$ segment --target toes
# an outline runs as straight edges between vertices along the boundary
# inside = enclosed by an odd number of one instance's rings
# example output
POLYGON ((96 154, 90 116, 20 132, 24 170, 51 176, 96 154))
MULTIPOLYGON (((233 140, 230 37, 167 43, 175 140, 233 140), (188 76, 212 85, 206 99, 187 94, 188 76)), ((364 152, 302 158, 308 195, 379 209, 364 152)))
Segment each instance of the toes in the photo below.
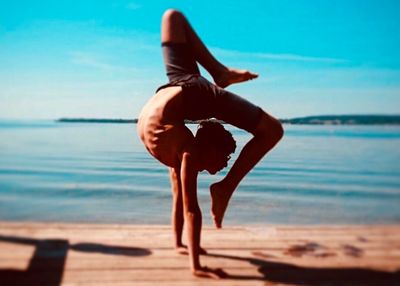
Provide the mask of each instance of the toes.
POLYGON ((222 228, 222 221, 223 220, 214 218, 214 223, 216 228, 218 229, 222 228))

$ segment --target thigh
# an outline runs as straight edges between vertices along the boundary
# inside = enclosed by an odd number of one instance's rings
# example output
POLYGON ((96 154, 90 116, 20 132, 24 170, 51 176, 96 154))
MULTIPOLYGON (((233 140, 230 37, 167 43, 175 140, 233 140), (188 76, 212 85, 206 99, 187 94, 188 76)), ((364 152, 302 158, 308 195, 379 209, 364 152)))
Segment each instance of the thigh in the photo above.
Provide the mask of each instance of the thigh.
POLYGON ((162 44, 164 62, 167 76, 168 76, 170 82, 179 81, 185 80, 189 78, 193 75, 199 75, 200 73, 194 57, 191 48, 188 44, 184 43, 172 43, 168 42, 162 44))
POLYGON ((183 83, 182 88, 182 108, 184 119, 194 120, 198 120, 209 119, 215 117, 216 95, 216 90, 213 88, 216 87, 206 79, 200 76, 196 76, 183 83))
POLYGON ((215 87, 218 89, 217 94, 216 100, 215 117, 218 119, 235 126, 239 128, 247 131, 253 133, 257 127, 262 115, 264 111, 260 107, 241 97, 233 93, 228 91, 221 88, 215 87))
POLYGON ((233 93, 223 89, 211 83, 206 79, 200 76, 199 77, 193 78, 182 85, 183 95, 183 111, 185 119, 196 120, 208 119, 214 117, 225 122, 252 133, 256 130, 259 122, 264 111, 259 107, 245 99, 233 93))

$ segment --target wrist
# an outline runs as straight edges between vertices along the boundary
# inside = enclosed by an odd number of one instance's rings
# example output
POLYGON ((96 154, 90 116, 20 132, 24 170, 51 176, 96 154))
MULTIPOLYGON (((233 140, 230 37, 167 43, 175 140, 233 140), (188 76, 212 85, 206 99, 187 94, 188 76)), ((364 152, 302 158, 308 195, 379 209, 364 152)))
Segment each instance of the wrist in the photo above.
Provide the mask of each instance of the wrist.
POLYGON ((205 268, 201 266, 199 262, 198 264, 194 265, 191 266, 191 270, 193 273, 197 271, 202 270, 205 268))

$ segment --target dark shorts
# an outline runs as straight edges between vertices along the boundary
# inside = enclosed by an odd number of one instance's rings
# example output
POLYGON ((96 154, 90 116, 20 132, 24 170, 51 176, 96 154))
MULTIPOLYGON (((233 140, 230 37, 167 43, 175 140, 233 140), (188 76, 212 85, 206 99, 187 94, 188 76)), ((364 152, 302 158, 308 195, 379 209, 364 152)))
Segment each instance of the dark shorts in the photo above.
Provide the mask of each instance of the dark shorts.
POLYGON ((158 88, 157 91, 170 86, 181 86, 183 93, 184 114, 185 119, 196 120, 215 118, 245 130, 249 132, 253 132, 259 123, 263 110, 245 99, 233 93, 223 89, 210 82, 201 76, 192 52, 186 44, 179 44, 163 43, 163 52, 167 75, 170 81, 169 83, 158 88))

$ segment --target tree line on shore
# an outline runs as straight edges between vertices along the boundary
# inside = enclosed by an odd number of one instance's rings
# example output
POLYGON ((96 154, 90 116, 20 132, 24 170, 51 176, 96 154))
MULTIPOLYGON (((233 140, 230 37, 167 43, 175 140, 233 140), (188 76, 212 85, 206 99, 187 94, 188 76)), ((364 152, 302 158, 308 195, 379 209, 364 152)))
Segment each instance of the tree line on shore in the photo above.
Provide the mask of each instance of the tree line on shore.
MULTIPOLYGON (((376 125, 381 124, 400 125, 400 115, 321 115, 317 116, 312 116, 302 117, 287 119, 280 119, 281 123, 287 124, 306 125, 304 124, 313 125, 376 125)), ((115 119, 93 118, 61 118, 57 120, 57 122, 78 123, 137 123, 138 119, 115 119)), ((196 124, 200 121, 185 120, 185 124, 196 124)), ((225 122, 219 121, 223 124, 225 122)))

